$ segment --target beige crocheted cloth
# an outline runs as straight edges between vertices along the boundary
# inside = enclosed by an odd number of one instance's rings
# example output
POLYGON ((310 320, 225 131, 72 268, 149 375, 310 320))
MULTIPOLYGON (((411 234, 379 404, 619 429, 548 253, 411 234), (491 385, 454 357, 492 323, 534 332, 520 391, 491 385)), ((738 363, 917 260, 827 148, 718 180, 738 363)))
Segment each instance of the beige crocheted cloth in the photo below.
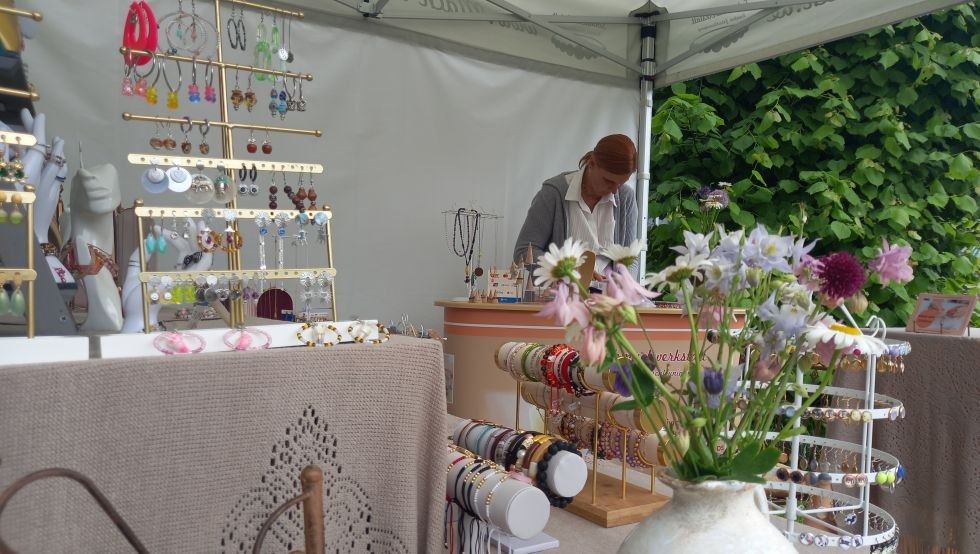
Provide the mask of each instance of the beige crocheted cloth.
MULTIPOLYGON (((92 478, 152 553, 250 552, 255 532, 272 508, 299 493, 298 471, 309 462, 324 468, 327 551, 384 553, 439 552, 442 548, 445 401, 442 347, 437 341, 393 337, 387 344, 283 349, 245 353, 230 353, 0 368, 0 490, 21 476, 46 467, 70 467, 92 478)), ((132 552, 125 541, 80 486, 66 480, 47 480, 24 488, 7 507, 0 522, 0 536, 19 552, 132 552)), ((266 539, 264 553, 302 549, 302 515, 298 509, 287 512, 266 539)))

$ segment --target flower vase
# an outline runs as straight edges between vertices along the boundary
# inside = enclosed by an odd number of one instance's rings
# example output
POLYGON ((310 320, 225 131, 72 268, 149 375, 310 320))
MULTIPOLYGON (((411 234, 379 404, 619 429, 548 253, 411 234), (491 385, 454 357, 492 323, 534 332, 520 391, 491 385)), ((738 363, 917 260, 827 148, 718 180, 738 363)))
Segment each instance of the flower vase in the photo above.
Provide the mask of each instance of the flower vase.
POLYGON ((618 554, 702 554, 706 553, 755 554, 788 554, 798 552, 780 530, 770 523, 769 516, 763 512, 766 506, 765 497, 760 485, 738 481, 709 481, 694 483, 677 479, 663 471, 658 477, 674 491, 672 500, 638 524, 627 537, 618 550, 618 554))

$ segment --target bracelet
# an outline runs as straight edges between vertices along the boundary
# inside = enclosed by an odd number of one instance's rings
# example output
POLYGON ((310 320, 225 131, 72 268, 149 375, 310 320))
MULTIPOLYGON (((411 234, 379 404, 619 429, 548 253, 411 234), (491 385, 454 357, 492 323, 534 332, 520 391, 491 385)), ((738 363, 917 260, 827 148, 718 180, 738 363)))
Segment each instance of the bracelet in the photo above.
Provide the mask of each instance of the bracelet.
POLYGON ((297 340, 309 348, 321 343, 325 346, 332 346, 341 342, 342 336, 333 324, 327 324, 323 322, 315 323, 304 323, 296 334, 297 340), (313 329, 313 336, 314 340, 305 339, 304 333, 311 328, 313 329), (335 334, 334 341, 326 341, 326 333, 328 330, 335 334))
POLYGON ((223 339, 224 344, 231 349, 238 351, 264 349, 268 349, 271 343, 271 338, 269 334, 263 330, 255 328, 242 328, 230 330, 224 334, 223 339), (264 343, 260 344, 255 343, 253 335, 264 338, 264 343), (238 333, 237 338, 233 338, 235 333, 238 333))
POLYGON ((511 474, 508 472, 502 472, 503 477, 494 484, 489 493, 485 501, 486 521, 493 525, 491 513, 492 499, 496 491, 503 483, 505 481, 510 478, 511 474))
POLYGON ((199 335, 190 332, 170 331, 158 335, 153 341, 153 345, 157 350, 166 355, 195 354, 203 351, 206 344, 205 339, 199 335))

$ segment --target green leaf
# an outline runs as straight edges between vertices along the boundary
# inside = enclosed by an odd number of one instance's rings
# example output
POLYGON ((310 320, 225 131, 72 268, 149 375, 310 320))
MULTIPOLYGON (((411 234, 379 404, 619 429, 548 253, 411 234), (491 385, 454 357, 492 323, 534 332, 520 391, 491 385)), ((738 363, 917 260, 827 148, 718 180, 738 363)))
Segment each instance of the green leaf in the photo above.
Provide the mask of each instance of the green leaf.
POLYGON ((741 151, 745 151, 755 144, 755 140, 750 134, 746 133, 741 136, 733 141, 731 146, 736 150, 741 151))
POLYGON ((918 98, 918 94, 913 86, 906 86, 901 89, 896 96, 898 103, 904 106, 908 106, 915 102, 918 98))
POLYGON ((963 125, 962 130, 964 134, 971 138, 976 140, 980 140, 980 123, 968 123, 963 125))
POLYGON ((964 153, 960 153, 952 159, 949 165, 948 175, 951 178, 959 180, 964 180, 969 176, 973 167, 972 160, 964 153))
POLYGON ((613 411, 631 411, 640 408, 640 406, 635 399, 630 399, 616 404, 610 409, 613 411))
POLYGON ((872 145, 867 144, 860 147, 855 151, 855 155, 857 158, 870 159, 876 159, 881 155, 881 150, 876 147, 872 145))
POLYGON ((880 55, 879 62, 883 68, 887 69, 899 61, 899 56, 892 50, 887 50, 880 55))
POLYGON ((743 227, 749 228, 755 226, 755 217, 750 213, 746 211, 741 211, 737 214, 731 210, 730 212, 733 220, 739 225, 743 227))
POLYGON ((800 188, 800 183, 796 181, 784 179, 777 182, 777 186, 786 193, 792 193, 800 188))
POLYGON ((677 124, 673 119, 667 119, 664 123, 663 127, 663 131, 672 138, 677 141, 679 141, 683 138, 683 134, 680 128, 677 124))
POLYGON ((734 68, 733 68, 728 77, 725 83, 730 83, 736 80, 744 74, 745 70, 744 66, 739 66, 734 68))
POLYGON ((977 204, 973 197, 967 196, 953 196, 952 199, 955 205, 961 210, 967 213, 972 214, 977 211, 977 204))
POLYGON ((975 271, 974 263, 972 265, 966 256, 960 256, 953 260, 952 264, 952 268, 958 273, 965 276, 971 276, 975 271))
POLYGON ((807 57, 803 55, 790 65, 791 69, 796 72, 800 72, 809 67, 810 67, 810 63, 807 57))
POLYGON ((817 182, 810 186, 806 191, 807 194, 812 195, 817 193, 822 192, 828 189, 828 186, 826 182, 817 182))
POLYGON ((776 464, 779 458, 780 452, 777 448, 771 446, 762 449, 759 442, 749 442, 731 459, 731 475, 733 479, 747 481, 755 479, 771 470, 776 464))
POLYGON ((830 224, 831 229, 836 236, 840 240, 844 240, 851 236, 851 230, 849 226, 839 221, 835 221, 830 224))

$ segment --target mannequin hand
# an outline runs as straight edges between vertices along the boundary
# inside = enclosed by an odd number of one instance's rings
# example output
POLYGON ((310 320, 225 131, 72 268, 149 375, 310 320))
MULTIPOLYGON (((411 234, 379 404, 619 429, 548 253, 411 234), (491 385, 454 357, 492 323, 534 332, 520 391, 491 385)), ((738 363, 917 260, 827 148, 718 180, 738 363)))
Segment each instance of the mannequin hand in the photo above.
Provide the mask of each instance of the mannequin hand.
POLYGON ((593 275, 592 280, 594 281, 603 282, 607 281, 607 277, 604 275, 597 272, 593 272, 593 275))

